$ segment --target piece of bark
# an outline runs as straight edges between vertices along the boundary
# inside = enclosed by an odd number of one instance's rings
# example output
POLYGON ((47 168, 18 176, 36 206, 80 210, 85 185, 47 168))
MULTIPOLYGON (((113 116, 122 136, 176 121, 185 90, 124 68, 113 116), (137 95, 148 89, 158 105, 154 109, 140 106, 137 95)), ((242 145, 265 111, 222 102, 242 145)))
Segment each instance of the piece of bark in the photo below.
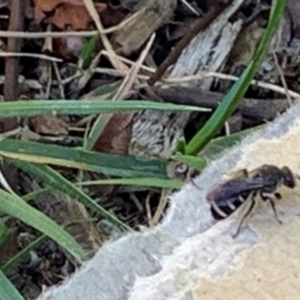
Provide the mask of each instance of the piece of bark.
POLYGON ((133 16, 137 12, 141 12, 137 16, 122 26, 122 28, 115 32, 112 36, 111 42, 114 48, 117 53, 127 56, 139 49, 156 30, 167 22, 172 15, 177 5, 177 0, 143 0, 138 2, 133 8, 132 13, 128 15, 127 19, 133 16))
MULTIPOLYGON (((243 27, 235 42, 230 53, 223 72, 239 77, 246 68, 254 55, 266 26, 267 20, 262 17, 258 17, 254 20, 243 27)), ((281 85, 282 84, 280 75, 277 64, 274 58, 274 53, 276 53, 279 61, 279 65, 283 72, 284 73, 286 66, 290 63, 284 63, 285 59, 282 59, 283 63, 280 63, 280 57, 285 57, 290 48, 291 38, 291 22, 290 17, 286 12, 282 18, 270 44, 268 52, 258 70, 255 78, 269 83, 281 85)), ((253 86, 250 86, 248 90, 256 92, 257 97, 266 98, 269 92, 268 90, 253 86)), ((232 82, 225 80, 218 80, 219 84, 219 91, 223 92, 227 92, 232 85, 232 82)))
MULTIPOLYGON (((227 21, 238 9, 244 0, 234 0, 233 3, 204 30, 197 35, 182 52, 171 73, 171 77, 181 77, 195 74, 203 70, 217 71, 221 71, 224 64, 234 42, 242 26, 242 21, 232 22, 227 21)), ((179 113, 155 111, 146 110, 145 112, 138 113, 133 128, 133 135, 131 145, 131 154, 150 156, 169 157, 176 148, 179 138, 183 136, 183 131, 190 117, 190 113, 179 113)), ((209 90, 214 79, 207 78, 196 84, 203 90, 209 90)), ((178 85, 188 86, 194 83, 186 83, 182 84, 178 83, 178 85)))
POLYGON ((31 125, 32 125, 34 132, 35 132, 42 135, 59 136, 65 136, 69 133, 68 128, 68 123, 62 118, 58 116, 54 115, 42 115, 40 116, 35 116, 30 118, 29 120, 31 125))
MULTIPOLYGON (((195 74, 205 70, 214 71, 221 70, 234 43, 242 27, 242 21, 239 20, 232 23, 227 20, 238 10, 238 8, 243 4, 243 0, 235 0, 225 11, 214 20, 207 29, 199 33, 189 44, 182 53, 176 63, 171 73, 171 77, 181 77, 195 74)), ((200 82, 198 86, 205 90, 209 89, 214 78, 206 78, 200 82)), ((189 86, 188 82, 180 85, 189 86)))
POLYGON ((186 34, 176 45, 165 59, 160 65, 152 76, 147 81, 150 86, 154 85, 156 81, 160 80, 163 75, 167 69, 169 67, 176 62, 178 58, 181 54, 183 50, 200 31, 205 30, 212 22, 215 19, 220 15, 221 15, 225 8, 233 2, 231 0, 226 3, 218 3, 206 14, 202 17, 197 19, 194 23, 190 28, 186 34))
MULTIPOLYGON (((174 104, 194 105, 200 107, 211 108, 213 109, 217 107, 225 95, 221 93, 213 92, 205 92, 198 88, 183 87, 177 86, 172 86, 168 88, 153 88, 153 91, 166 102, 176 103, 174 104)), ((237 108, 241 113, 244 117, 254 119, 260 121, 268 121, 272 120, 280 113, 286 110, 290 106, 286 98, 278 99, 250 99, 244 98, 240 103, 237 108)))

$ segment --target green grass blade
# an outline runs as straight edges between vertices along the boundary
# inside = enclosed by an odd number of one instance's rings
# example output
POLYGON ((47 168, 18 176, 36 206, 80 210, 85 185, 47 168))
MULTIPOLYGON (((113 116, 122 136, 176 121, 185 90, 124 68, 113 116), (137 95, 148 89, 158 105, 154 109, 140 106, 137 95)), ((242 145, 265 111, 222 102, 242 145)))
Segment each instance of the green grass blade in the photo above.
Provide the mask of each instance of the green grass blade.
POLYGON ((50 167, 41 165, 31 164, 25 162, 19 161, 14 160, 13 162, 15 165, 31 175, 40 179, 46 184, 50 186, 56 190, 58 190, 68 195, 73 199, 75 199, 80 202, 86 207, 90 209, 94 212, 106 219, 119 228, 124 231, 132 230, 130 227, 122 222, 116 217, 104 209, 86 194, 73 184, 67 180, 61 175, 50 167))
POLYGON ((22 296, 14 286, 7 278, 1 270, 0 271, 0 299, 3 300, 24 300, 24 298, 22 296))
MULTIPOLYGON (((74 185, 80 187, 96 185, 113 185, 128 186, 145 187, 160 188, 177 189, 181 187, 183 183, 180 181, 173 179, 161 179, 150 177, 148 178, 125 178, 105 179, 89 181, 85 181, 74 183, 74 185)), ((35 192, 30 193, 26 195, 22 196, 22 199, 27 202, 31 201, 38 196, 55 190, 55 188, 48 187, 46 188, 42 188, 35 192)))
POLYGON ((179 152, 172 156, 173 160, 184 163, 190 167, 194 168, 198 170, 201 170, 205 168, 209 162, 215 159, 225 150, 227 150, 234 146, 243 140, 246 136, 255 131, 265 126, 266 125, 260 125, 252 128, 235 133, 229 136, 223 136, 212 140, 199 154, 199 156, 184 155, 179 152))
POLYGON ((174 160, 183 163, 190 167, 200 170, 204 169, 207 163, 205 159, 201 157, 197 157, 188 155, 185 155, 179 152, 177 153, 171 157, 173 161, 174 160))
POLYGON ((46 188, 42 188, 38 190, 27 194, 21 197, 25 202, 29 202, 35 199, 39 196, 49 192, 54 189, 48 187, 46 188))
POLYGON ((124 101, 93 100, 92 100, 30 100, 26 101, 16 101, 0 102, 0 118, 5 117, 27 117, 45 114, 78 115, 108 113, 112 113, 134 111, 148 109, 174 111, 202 111, 206 112, 211 110, 192 106, 171 104, 169 103, 161 103, 149 101, 130 100, 124 101))
POLYGON ((232 134, 232 135, 220 137, 213 140, 201 151, 199 155, 203 158, 208 161, 211 161, 218 157, 225 149, 228 149, 234 146, 243 140, 246 136, 255 131, 265 126, 266 125, 261 125, 255 127, 232 134))
POLYGON ((12 195, 0 189, 0 207, 1 211, 20 220, 36 229, 51 238, 75 257, 78 261, 83 262, 86 258, 86 254, 72 236, 68 234, 65 230, 58 225, 48 217, 39 211, 28 204, 22 199, 18 196, 12 195))
POLYGON ((75 184, 78 185, 82 186, 101 185, 128 185, 144 187, 168 188, 172 189, 175 188, 179 188, 182 186, 182 182, 177 180, 166 179, 150 178, 118 178, 116 179, 108 179, 89 181, 85 181, 75 184))
POLYGON ((4 264, 1 268, 4 273, 6 273, 13 269, 14 268, 19 265, 25 255, 26 255, 32 250, 36 247, 42 242, 46 239, 46 236, 44 235, 39 236, 36 240, 32 242, 26 247, 20 251, 8 261, 4 264))
POLYGON ((123 81, 124 80, 119 80, 111 83, 100 86, 92 90, 83 96, 82 97, 81 99, 98 99, 94 101, 112 99, 121 85, 123 81))
POLYGON ((202 128, 192 139, 186 146, 185 150, 185 154, 190 155, 196 155, 213 137, 223 126, 228 118, 236 108, 242 98, 247 90, 250 83, 253 78, 267 51, 272 38, 283 14, 287 0, 274 0, 273 3, 267 28, 264 33, 258 48, 255 53, 253 58, 249 65, 243 73, 239 80, 235 83, 211 117, 202 128))
POLYGON ((84 145, 84 149, 89 150, 91 150, 94 146, 96 142, 102 133, 104 129, 110 120, 112 118, 113 114, 100 114, 94 124, 84 145))
POLYGON ((108 175, 122 177, 152 177, 164 179, 168 178, 166 171, 166 162, 162 160, 141 158, 130 156, 125 156, 109 154, 84 150, 77 148, 65 147, 34 142, 21 141, 9 139, 0 139, 0 155, 10 158, 41 164, 50 164, 91 171, 98 172, 108 175))
POLYGON ((92 55, 95 50, 96 45, 100 37, 98 36, 100 35, 95 35, 87 40, 87 41, 82 48, 79 54, 79 59, 82 60, 83 69, 85 69, 90 63, 92 59, 93 55, 92 55))

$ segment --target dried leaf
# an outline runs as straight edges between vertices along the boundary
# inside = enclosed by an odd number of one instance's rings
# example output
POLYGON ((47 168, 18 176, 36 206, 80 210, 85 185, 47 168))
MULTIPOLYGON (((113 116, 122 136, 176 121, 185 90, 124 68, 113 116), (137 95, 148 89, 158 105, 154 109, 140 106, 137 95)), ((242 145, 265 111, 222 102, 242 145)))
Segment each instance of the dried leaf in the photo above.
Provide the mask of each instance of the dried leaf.
POLYGON ((36 23, 36 24, 40 24, 46 16, 44 12, 40 10, 35 8, 34 11, 34 19, 36 23))
MULTIPOLYGON (((76 5, 69 3, 64 3, 56 8, 55 12, 52 18, 52 24, 59 28, 63 30, 65 29, 78 30, 83 30, 87 29, 92 20, 85 6, 86 5, 76 5)), ((98 13, 99 13, 106 9, 107 5, 103 3, 95 3, 95 7, 98 13)))
POLYGON ((49 12, 55 9, 58 5, 63 3, 67 3, 75 5, 83 5, 83 1, 81 0, 34 0, 34 3, 35 9, 45 12, 49 12))
POLYGON ((30 120, 35 132, 44 135, 60 136, 62 135, 64 136, 68 134, 68 124, 62 119, 57 116, 53 115, 47 115, 43 116, 37 116, 30 119, 30 120))
POLYGON ((124 154, 128 154, 129 145, 131 140, 133 122, 133 118, 134 114, 126 113, 122 113, 118 114, 114 114, 106 126, 98 140, 96 142, 94 148, 95 151, 124 155, 124 154))
POLYGON ((37 10, 45 12, 49 12, 55 9, 55 8, 58 4, 62 3, 62 0, 34 0, 34 5, 36 10, 37 10))
POLYGON ((138 1, 134 8, 132 13, 128 15, 127 19, 135 15, 135 18, 133 18, 129 21, 119 30, 115 32, 112 36, 112 44, 117 54, 129 55, 140 48, 151 35, 160 27, 169 21, 174 11, 177 6, 177 0, 167 0, 161 1, 151 0, 149 1, 138 1), (140 12, 137 15, 136 12, 140 12))

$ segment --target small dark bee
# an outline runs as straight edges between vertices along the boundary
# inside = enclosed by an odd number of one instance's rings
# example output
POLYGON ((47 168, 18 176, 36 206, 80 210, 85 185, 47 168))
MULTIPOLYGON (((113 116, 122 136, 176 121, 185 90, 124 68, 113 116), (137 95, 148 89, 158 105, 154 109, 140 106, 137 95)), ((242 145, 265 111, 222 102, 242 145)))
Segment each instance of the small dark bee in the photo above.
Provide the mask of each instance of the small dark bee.
POLYGON ((239 233, 242 225, 253 209, 258 200, 269 201, 277 221, 282 224, 278 217, 274 201, 283 198, 280 192, 280 188, 285 187, 292 189, 296 187, 296 179, 299 179, 299 176, 295 174, 286 166, 279 168, 273 165, 264 165, 249 172, 245 169, 243 169, 234 174, 233 178, 221 183, 208 192, 206 197, 211 206, 211 213, 216 220, 219 220, 227 218, 243 205, 245 209, 241 215, 241 219, 236 232, 233 237, 236 237, 239 233))

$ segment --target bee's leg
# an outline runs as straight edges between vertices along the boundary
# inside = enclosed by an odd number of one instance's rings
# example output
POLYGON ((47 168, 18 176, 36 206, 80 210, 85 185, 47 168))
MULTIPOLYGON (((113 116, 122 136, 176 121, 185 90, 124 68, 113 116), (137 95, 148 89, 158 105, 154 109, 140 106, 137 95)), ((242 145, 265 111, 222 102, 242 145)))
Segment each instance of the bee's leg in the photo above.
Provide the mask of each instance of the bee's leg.
POLYGON ((282 222, 283 223, 278 217, 278 216, 274 200, 271 198, 269 200, 273 211, 274 213, 275 218, 281 226, 282 222))
POLYGON ((256 197, 252 196, 251 201, 251 203, 246 212, 244 213, 242 218, 240 222, 239 221, 239 225, 236 232, 233 236, 233 238, 236 238, 240 231, 242 227, 242 226, 246 219, 250 214, 252 210, 253 210, 256 203, 255 198, 256 197))
POLYGON ((278 216, 275 203, 274 198, 279 199, 281 199, 281 195, 279 193, 275 193, 273 196, 273 197, 269 195, 265 195, 262 193, 260 193, 260 197, 261 195, 262 200, 266 201, 268 200, 270 202, 275 218, 281 226, 282 222, 283 223, 278 217, 278 216))

